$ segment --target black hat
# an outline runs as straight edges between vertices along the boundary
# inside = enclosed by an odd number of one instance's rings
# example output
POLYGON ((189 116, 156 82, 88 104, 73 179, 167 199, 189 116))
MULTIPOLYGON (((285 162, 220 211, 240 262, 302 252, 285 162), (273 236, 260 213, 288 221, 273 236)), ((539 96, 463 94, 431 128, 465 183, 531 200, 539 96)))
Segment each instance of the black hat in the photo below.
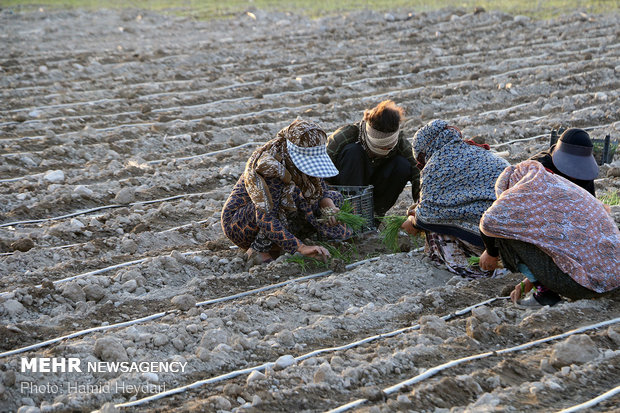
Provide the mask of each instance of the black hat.
POLYGON ((553 163, 560 172, 572 178, 580 180, 593 180, 598 176, 599 168, 592 154, 593 150, 593 145, 588 133, 582 129, 572 128, 565 131, 559 139, 553 151, 552 156, 553 163))

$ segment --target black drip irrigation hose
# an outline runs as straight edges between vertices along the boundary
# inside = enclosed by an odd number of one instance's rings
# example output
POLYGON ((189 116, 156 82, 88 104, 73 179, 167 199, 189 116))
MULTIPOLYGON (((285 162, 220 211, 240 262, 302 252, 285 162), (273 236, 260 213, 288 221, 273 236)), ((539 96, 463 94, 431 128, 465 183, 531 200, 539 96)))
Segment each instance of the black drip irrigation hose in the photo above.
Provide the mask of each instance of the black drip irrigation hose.
POLYGON ((111 209, 141 205, 146 205, 169 201, 186 197, 199 196, 208 194, 210 192, 203 192, 201 193, 194 193, 177 195, 160 199, 145 201, 140 201, 127 204, 115 204, 102 206, 84 210, 77 211, 72 213, 54 217, 34 220, 19 221, 0 224, 0 228, 19 225, 38 223, 61 220, 64 219, 87 214, 107 209, 111 209))
MULTIPOLYGON (((568 332, 525 343, 524 344, 503 349, 478 354, 450 361, 429 369, 419 375, 390 387, 383 389, 383 392, 388 395, 398 392, 404 387, 418 383, 442 371, 455 366, 471 361, 494 356, 501 355, 526 349, 551 341, 564 338, 572 335, 603 327, 620 322, 620 317, 609 320, 568 331, 568 332)), ((366 399, 359 399, 352 402, 330 410, 326 413, 341 413, 362 405, 369 401, 366 399)))
MULTIPOLYGON (((268 362, 257 366, 234 371, 218 376, 207 379, 197 381, 187 385, 175 388, 137 400, 115 405, 116 408, 135 407, 141 405, 195 388, 208 384, 219 382, 230 379, 256 371, 263 371, 268 368, 274 366, 275 362, 268 362)), ((345 350, 355 347, 377 340, 395 336, 410 331, 420 329, 420 324, 415 325, 390 332, 369 337, 342 346, 320 349, 295 357, 295 361, 299 362, 309 358, 320 354, 345 350)), ((469 313, 474 308, 502 299, 506 299, 509 297, 499 297, 487 300, 442 317, 445 320, 469 313)))
MULTIPOLYGON (((171 310, 154 314, 133 320, 104 326, 95 327, 75 332, 64 336, 58 337, 28 346, 0 353, 0 358, 9 356, 44 347, 56 343, 60 341, 85 335, 94 332, 101 331, 128 326, 154 320, 165 316, 169 314, 178 313, 180 310, 171 310)), ((232 300, 246 296, 278 288, 289 284, 325 276, 332 274, 332 270, 304 276, 278 283, 246 291, 232 295, 208 300, 196 303, 195 307, 199 307, 232 300)), ((91 275, 118 268, 139 263, 145 261, 145 259, 124 263, 57 281, 58 282, 67 281, 82 277, 86 275, 91 275)), ((379 260, 379 257, 362 260, 348 265, 344 269, 349 270, 366 263, 379 260)), ((199 252, 188 252, 182 254, 185 255, 195 254, 199 252)), ((9 294, 9 292, 2 292, 0 297, 9 294)), ((35 288, 41 288, 40 284, 35 288)))

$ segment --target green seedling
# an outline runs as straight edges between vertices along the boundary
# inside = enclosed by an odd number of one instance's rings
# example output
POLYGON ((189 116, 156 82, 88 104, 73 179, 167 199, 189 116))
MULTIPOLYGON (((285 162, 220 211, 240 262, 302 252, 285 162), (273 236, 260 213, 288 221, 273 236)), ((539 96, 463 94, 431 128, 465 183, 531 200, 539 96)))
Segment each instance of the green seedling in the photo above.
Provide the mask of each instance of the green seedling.
POLYGON ((605 193, 601 196, 600 196, 599 200, 605 204, 612 206, 613 205, 620 205, 620 192, 616 190, 605 193))
POLYGON ((345 243, 339 244, 342 248, 335 246, 325 242, 318 242, 318 244, 326 248, 329 252, 331 256, 331 259, 338 259, 342 261, 346 264, 352 263, 359 255, 356 245, 354 243, 346 244, 345 243))
POLYGON ((327 249, 330 254, 332 258, 336 258, 341 259, 343 258, 343 255, 341 251, 336 247, 326 242, 318 242, 319 245, 322 246, 327 249))
POLYGON ((329 260, 323 261, 313 257, 305 257, 308 261, 310 263, 315 265, 313 266, 320 267, 329 268, 329 260))
POLYGON ((336 214, 336 219, 356 231, 360 230, 366 223, 366 219, 364 217, 354 214, 352 205, 349 200, 345 200, 339 211, 336 214))
POLYGON ((309 269, 309 266, 313 265, 317 267, 322 267, 329 268, 329 262, 327 261, 325 262, 313 257, 308 257, 301 255, 294 255, 287 258, 286 262, 297 263, 300 267, 302 272, 306 272, 307 269, 309 269))
MULTIPOLYGON (((596 159, 602 158, 604 149, 604 142, 599 141, 595 141, 593 144, 593 153, 596 159)), ((608 159, 613 159, 615 153, 618 147, 618 142, 610 142, 608 149, 607 159, 603 159, 603 163, 607 163, 608 159)))
POLYGON ((318 220, 320 222, 326 222, 329 217, 333 216, 340 222, 348 226, 356 231, 360 230, 366 223, 366 219, 364 217, 357 215, 353 212, 353 208, 349 200, 345 200, 345 201, 339 210, 335 214, 331 215, 327 215, 318 220))
POLYGON ((411 235, 410 233, 410 239, 413 245, 413 248, 416 249, 421 247, 424 246, 425 237, 423 233, 419 233, 416 235, 411 235))
POLYGON ((384 244, 389 249, 394 252, 399 252, 400 250, 398 242, 398 235, 400 231, 402 224, 406 221, 407 217, 405 216, 385 216, 381 218, 384 223, 384 227, 381 231, 381 239, 384 244))
POLYGON ((286 261, 291 263, 295 263, 299 265, 301 268, 302 272, 305 272, 307 267, 306 257, 299 255, 294 255, 292 256, 287 258, 286 261))
POLYGON ((468 262, 470 266, 479 266, 480 258, 480 257, 475 256, 471 256, 468 258, 468 262))

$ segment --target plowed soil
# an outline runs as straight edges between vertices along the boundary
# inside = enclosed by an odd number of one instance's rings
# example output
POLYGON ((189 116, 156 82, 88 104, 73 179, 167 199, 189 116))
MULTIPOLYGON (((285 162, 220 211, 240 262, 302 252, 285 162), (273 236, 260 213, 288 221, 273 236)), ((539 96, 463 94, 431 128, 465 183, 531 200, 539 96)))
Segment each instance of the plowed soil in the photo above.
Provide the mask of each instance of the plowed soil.
MULTIPOLYGON (((293 14, 255 11, 226 20, 204 22, 135 10, 14 13, 3 8, 0 19, 0 411, 63 412, 101 410, 176 412, 194 411, 323 412, 363 398, 352 410, 367 412, 415 411, 420 412, 549 412, 583 403, 617 386, 620 381, 620 325, 616 322, 512 352, 502 350, 620 317, 618 297, 563 302, 551 308, 523 310, 502 298, 523 276, 514 273, 482 280, 461 279, 432 263, 403 236, 403 252, 391 255, 373 232, 337 248, 353 252, 343 261, 379 258, 348 269, 297 264, 284 257, 267 265, 253 265, 222 235, 219 212, 253 150, 298 116, 316 121, 328 132, 360 119, 364 110, 389 97, 406 109, 405 133, 409 136, 431 119, 447 119, 515 164, 548 146, 550 130, 561 127, 587 127, 593 138, 620 138, 620 16, 575 13, 544 22, 497 12, 446 10, 421 14, 360 12, 314 20, 293 14), (20 360, 43 357, 78 358, 81 363, 107 361, 186 363, 183 372, 25 372, 20 360), (450 361, 487 353, 391 391, 390 387, 450 361), (106 327, 11 355, 7 352, 95 327, 106 327), (209 378, 214 380, 156 400, 141 399, 209 378), (495 297, 501 297, 470 312, 440 318, 495 297), (268 285, 270 290, 241 294, 268 285), (296 280, 323 271, 316 278, 296 280), (260 372, 237 371, 255 367, 260 372)), ((596 184, 598 195, 620 189, 617 163, 603 166, 596 184)), ((618 394, 588 411, 618 411, 618 394)), ((405 190, 392 212, 402 215, 412 199, 405 190)), ((620 223, 620 206, 611 211, 620 223)))

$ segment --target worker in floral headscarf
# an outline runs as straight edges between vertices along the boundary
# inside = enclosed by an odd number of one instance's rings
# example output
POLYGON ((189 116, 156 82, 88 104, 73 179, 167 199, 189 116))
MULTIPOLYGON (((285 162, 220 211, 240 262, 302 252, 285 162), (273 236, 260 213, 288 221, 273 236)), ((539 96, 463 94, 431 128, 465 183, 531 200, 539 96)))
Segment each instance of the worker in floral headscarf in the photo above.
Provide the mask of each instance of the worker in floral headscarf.
POLYGON ((472 255, 478 256, 484 248, 478 227, 481 216, 495 199, 494 186, 496 179, 508 164, 508 162, 489 151, 488 145, 479 145, 470 140, 464 140, 459 129, 442 120, 435 120, 430 122, 415 133, 412 144, 414 156, 421 171, 421 186, 419 203, 412 205, 408 212, 408 219, 403 225, 403 229, 412 234, 422 231, 426 233, 426 250, 433 260, 446 265, 449 270, 463 276, 478 277, 488 274, 468 265, 467 259, 472 255))
POLYGON ((245 169, 224 206, 222 213, 222 228, 227 237, 240 248, 247 249, 248 256, 257 255, 259 263, 272 260, 272 253, 286 252, 291 253, 299 252, 305 256, 325 258, 330 255, 325 247, 305 245, 301 240, 310 232, 318 233, 324 238, 342 240, 352 236, 352 230, 336 222, 333 214, 344 201, 340 192, 328 190, 323 178, 336 175, 338 172, 325 151, 326 134, 317 124, 298 119, 278 132, 277 136, 253 153, 247 163, 245 169), (319 221, 322 215, 329 218, 319 221))
POLYGON ((532 159, 507 168, 499 177, 495 186, 497 199, 484 214, 479 223, 486 249, 480 258, 480 267, 490 270, 496 268, 500 256, 505 266, 512 271, 523 273, 527 278, 517 285, 510 296, 517 305, 524 307, 539 307, 545 305, 554 305, 561 300, 560 295, 573 299, 592 298, 617 290, 620 286, 620 232, 602 203, 581 187, 565 178, 546 170, 544 166, 532 159), (525 297, 531 289, 534 294, 525 297))

